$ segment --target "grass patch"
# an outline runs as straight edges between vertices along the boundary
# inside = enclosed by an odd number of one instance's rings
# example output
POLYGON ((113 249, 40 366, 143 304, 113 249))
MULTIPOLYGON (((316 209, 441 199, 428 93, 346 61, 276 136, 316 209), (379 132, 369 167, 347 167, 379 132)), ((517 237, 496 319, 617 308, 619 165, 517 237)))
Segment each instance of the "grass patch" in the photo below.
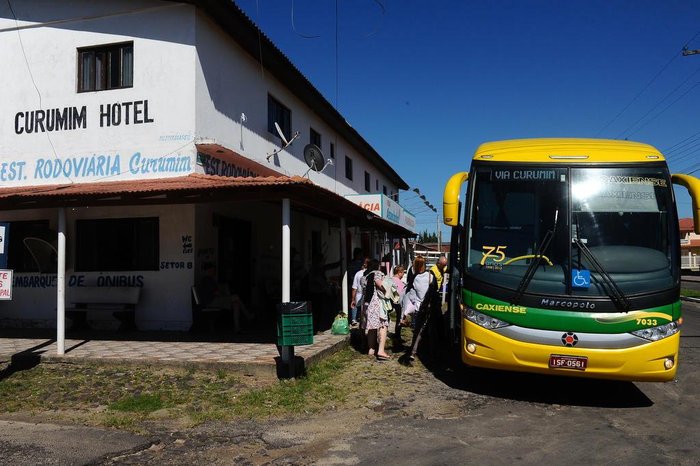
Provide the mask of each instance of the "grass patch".
POLYGON ((156 411, 165 407, 165 403, 159 394, 141 394, 127 397, 113 403, 108 408, 115 411, 130 412, 137 412, 146 413, 156 411))
POLYGON ((334 381, 339 372, 343 370, 356 355, 351 350, 345 350, 311 367, 306 376, 297 379, 282 381, 271 387, 246 393, 237 400, 233 407, 235 413, 249 417, 269 416, 275 414, 298 414, 318 411, 330 403, 339 403, 345 400, 349 388, 338 386, 334 381))
POLYGON ((117 415, 109 415, 104 418, 102 424, 105 426, 114 428, 118 429, 131 430, 135 430, 138 425, 138 421, 141 420, 133 416, 117 415))
POLYGON ((700 291, 685 288, 681 288, 681 295, 687 297, 700 298, 700 291))
POLYGON ((217 400, 230 391, 243 391, 250 388, 233 374, 202 370, 161 368, 102 366, 86 364, 41 364, 29 370, 18 371, 0 381, 0 412, 52 412, 69 411, 95 414, 98 423, 125 424, 123 419, 107 421, 106 416, 113 416, 115 411, 127 415, 141 415, 157 411, 163 408, 187 407, 203 399, 217 400))
POLYGON ((222 369, 213 370, 186 368, 136 367, 132 366, 124 367, 60 363, 42 364, 30 369, 15 372, 0 381, 0 412, 43 413, 53 416, 63 416, 68 420, 75 416, 88 423, 132 430, 136 428, 146 419, 161 420, 165 418, 195 424, 210 420, 237 418, 264 418, 274 416, 286 416, 317 412, 329 406, 345 402, 352 391, 365 382, 348 381, 347 371, 359 354, 350 349, 345 349, 323 360, 309 369, 307 375, 293 380, 263 381, 247 378, 242 379, 222 369))

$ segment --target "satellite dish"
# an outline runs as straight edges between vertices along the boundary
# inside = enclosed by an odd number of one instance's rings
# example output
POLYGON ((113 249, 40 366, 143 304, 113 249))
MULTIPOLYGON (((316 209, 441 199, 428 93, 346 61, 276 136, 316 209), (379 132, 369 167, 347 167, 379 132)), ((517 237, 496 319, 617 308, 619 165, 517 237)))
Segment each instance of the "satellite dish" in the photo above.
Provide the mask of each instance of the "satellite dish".
POLYGON ((316 171, 320 171, 324 168, 324 164, 325 160, 320 148, 314 144, 308 144, 304 147, 303 152, 305 161, 310 168, 316 171))
POLYGON ((54 272, 55 274, 57 267, 57 250, 52 244, 42 239, 33 237, 27 237, 23 239, 24 246, 25 245, 34 261, 39 273, 54 272))
POLYGON ((333 160, 331 159, 325 160, 322 152, 320 148, 314 144, 307 144, 304 148, 303 152, 304 154, 304 158, 309 168, 304 174, 303 176, 307 176, 312 169, 317 172, 323 172, 327 166, 333 166, 333 160))
POLYGON ((288 147, 290 145, 297 139, 299 135, 298 131, 295 132, 290 140, 287 140, 282 130, 277 122, 275 120, 274 125, 276 130, 283 144, 279 149, 277 149, 267 156, 267 160, 269 161, 271 157, 275 156, 277 154, 288 147))
POLYGON ((279 136, 284 144, 284 146, 288 146, 290 143, 286 138, 282 130, 277 122, 275 120, 274 125, 276 130, 279 136))

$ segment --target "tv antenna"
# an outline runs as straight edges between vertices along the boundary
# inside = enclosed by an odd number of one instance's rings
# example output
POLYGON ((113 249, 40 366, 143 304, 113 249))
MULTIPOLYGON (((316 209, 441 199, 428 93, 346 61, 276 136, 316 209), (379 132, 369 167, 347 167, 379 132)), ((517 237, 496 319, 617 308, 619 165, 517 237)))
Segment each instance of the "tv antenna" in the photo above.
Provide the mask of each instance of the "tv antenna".
POLYGON ((270 158, 276 155, 280 152, 284 150, 293 143, 295 139, 299 137, 299 132, 297 131, 293 134, 291 139, 287 140, 282 130, 277 122, 274 123, 275 128, 283 144, 283 146, 277 149, 267 156, 267 160, 269 163, 270 158))
POLYGON ((325 158, 320 148, 314 144, 307 144, 304 148, 303 152, 305 161, 310 168, 305 172, 303 176, 307 176, 311 170, 318 172, 322 172, 326 167, 333 164, 332 159, 325 160, 325 158))

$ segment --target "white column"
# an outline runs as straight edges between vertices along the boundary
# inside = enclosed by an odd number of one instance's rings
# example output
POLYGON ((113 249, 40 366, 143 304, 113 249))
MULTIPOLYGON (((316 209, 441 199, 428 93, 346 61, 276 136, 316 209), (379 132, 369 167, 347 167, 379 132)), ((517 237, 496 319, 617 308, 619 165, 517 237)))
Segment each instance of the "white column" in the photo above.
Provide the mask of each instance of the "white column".
POLYGON ((442 244, 440 221, 440 215, 438 212, 436 220, 436 233, 438 245, 438 249, 439 255, 442 255, 442 244))
POLYGON ((290 199, 287 198, 282 200, 282 302, 289 302, 291 294, 291 275, 290 271, 291 259, 291 224, 290 199))
MULTIPOLYGON (((290 302, 291 296, 291 236, 291 222, 290 199, 286 198, 282 200, 282 293, 281 300, 283 303, 290 302)), ((288 377, 295 377, 295 365, 294 346, 285 345, 281 347, 281 361, 288 366, 288 377)))
POLYGON ((341 217, 340 220, 340 233, 341 255, 341 273, 342 278, 341 282, 342 304, 342 312, 347 313, 349 309, 349 293, 348 286, 347 263, 347 246, 346 223, 345 218, 341 217))
POLYGON ((57 263, 57 354, 62 356, 65 352, 65 280, 66 248, 65 234, 66 230, 66 212, 64 207, 58 208, 58 214, 57 263))

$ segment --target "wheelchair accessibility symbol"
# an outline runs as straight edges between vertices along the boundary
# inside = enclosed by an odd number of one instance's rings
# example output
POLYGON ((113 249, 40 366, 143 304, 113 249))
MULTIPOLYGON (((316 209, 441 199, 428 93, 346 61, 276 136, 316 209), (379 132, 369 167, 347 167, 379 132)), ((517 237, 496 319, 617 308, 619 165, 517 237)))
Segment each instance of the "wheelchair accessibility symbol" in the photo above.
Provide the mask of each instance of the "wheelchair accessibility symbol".
POLYGON ((584 270, 572 269, 572 287, 577 288, 590 288, 590 270, 584 270))

